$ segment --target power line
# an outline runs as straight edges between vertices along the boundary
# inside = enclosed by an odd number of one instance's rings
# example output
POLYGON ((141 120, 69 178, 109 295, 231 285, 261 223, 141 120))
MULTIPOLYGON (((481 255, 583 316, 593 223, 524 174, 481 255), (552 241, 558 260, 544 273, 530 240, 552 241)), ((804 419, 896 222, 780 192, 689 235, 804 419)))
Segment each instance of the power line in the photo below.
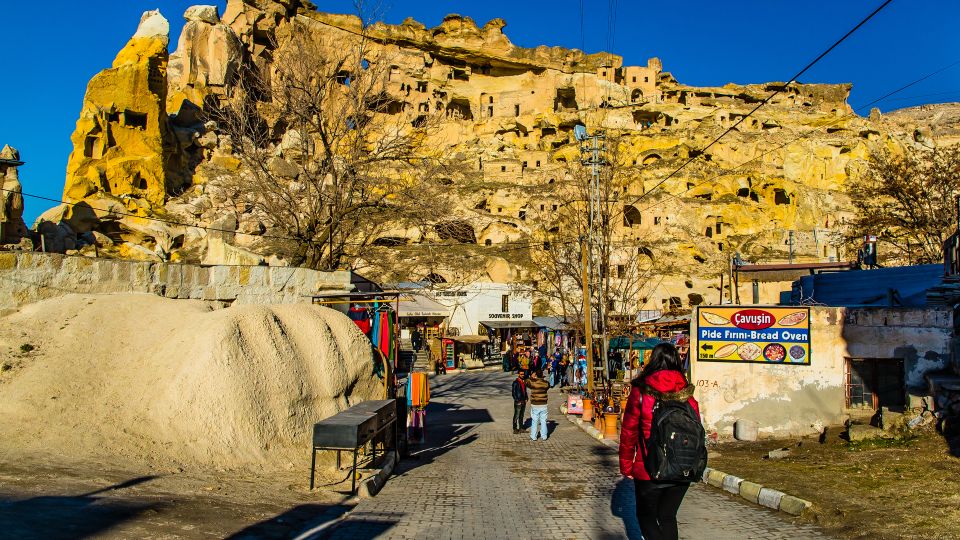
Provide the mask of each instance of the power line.
POLYGON ((955 95, 960 94, 960 89, 956 89, 948 91, 940 92, 924 94, 920 94, 902 97, 890 100, 891 101, 903 101, 922 98, 926 98, 942 96, 955 95))
MULTIPOLYGON (((807 137, 823 129, 828 128, 848 119, 859 116, 855 112, 838 118, 827 124, 809 130, 736 166, 706 179, 688 188, 677 195, 665 193, 670 196, 678 199, 684 194, 698 187, 739 169, 772 153, 796 141, 807 137)), ((862 105, 857 106, 852 110, 857 111, 865 109, 890 98, 890 97, 940 73, 960 64, 960 59, 950 64, 934 71, 862 105)), ((637 211, 641 212, 657 206, 656 202, 637 211)))
MULTIPOLYGON (((772 93, 759 103, 749 112, 715 138, 707 145, 693 154, 677 168, 665 177, 651 189, 655 189, 673 177, 704 153, 715 144, 745 121, 749 117, 766 104, 774 97, 780 94, 823 58, 894 0, 885 0, 882 4, 854 27, 799 71, 786 83, 776 88, 772 93)), ((631 205, 642 199, 649 191, 638 197, 631 205)))

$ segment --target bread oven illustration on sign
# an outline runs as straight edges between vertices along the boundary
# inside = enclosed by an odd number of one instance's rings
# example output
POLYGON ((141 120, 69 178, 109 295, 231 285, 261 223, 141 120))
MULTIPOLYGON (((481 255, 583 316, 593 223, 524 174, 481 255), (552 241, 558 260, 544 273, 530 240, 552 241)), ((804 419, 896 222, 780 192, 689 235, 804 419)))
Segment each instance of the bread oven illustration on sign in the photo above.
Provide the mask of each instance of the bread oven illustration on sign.
POLYGON ((810 310, 804 307, 752 307, 704 306, 697 309, 697 334, 698 338, 697 353, 699 361, 810 365, 810 310))

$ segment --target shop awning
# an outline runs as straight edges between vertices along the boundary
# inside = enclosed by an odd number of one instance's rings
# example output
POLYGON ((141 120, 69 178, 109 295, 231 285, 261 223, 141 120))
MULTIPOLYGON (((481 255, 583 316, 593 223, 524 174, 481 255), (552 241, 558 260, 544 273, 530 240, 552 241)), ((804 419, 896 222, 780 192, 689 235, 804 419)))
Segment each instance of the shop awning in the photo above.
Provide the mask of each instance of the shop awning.
POLYGON ((459 336, 444 336, 444 339, 448 339, 457 342, 465 344, 470 344, 474 345, 489 342, 489 336, 473 335, 461 335, 459 336))
POLYGON ((399 317, 447 317, 450 313, 450 309, 428 297, 416 294, 405 294, 400 297, 399 306, 399 317))
POLYGON ((531 328, 529 329, 541 328, 538 324, 531 320, 505 320, 501 321, 481 321, 480 324, 491 329, 524 329, 531 328))
POLYGON ((560 317, 542 316, 542 317, 533 317, 534 322, 540 327, 548 330, 563 331, 568 330, 571 328, 569 324, 560 317))
POLYGON ((632 339, 627 336, 619 336, 610 339, 609 347, 612 349, 623 349, 646 350, 653 349, 657 344, 661 343, 661 340, 656 338, 645 338, 634 336, 632 339))

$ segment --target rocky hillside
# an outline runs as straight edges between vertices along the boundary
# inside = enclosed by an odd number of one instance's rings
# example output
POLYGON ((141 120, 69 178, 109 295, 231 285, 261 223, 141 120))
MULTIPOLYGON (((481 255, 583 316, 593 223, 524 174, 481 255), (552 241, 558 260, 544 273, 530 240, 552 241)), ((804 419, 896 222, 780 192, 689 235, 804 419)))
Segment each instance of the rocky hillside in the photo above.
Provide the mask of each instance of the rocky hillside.
MULTIPOLYGON (((324 142, 315 132, 306 138, 278 113, 291 100, 279 62, 307 35, 333 54, 353 47, 362 52, 358 62, 342 64, 338 82, 352 89, 376 70, 382 74, 376 99, 365 100, 363 115, 345 121, 352 130, 370 122, 397 126, 396 131, 459 166, 447 179, 442 212, 430 211, 363 233, 344 232, 341 246, 358 246, 359 254, 342 262, 375 278, 412 280, 428 276, 437 281, 538 279, 528 251, 543 242, 577 242, 573 233, 550 225, 553 216, 576 203, 557 187, 578 174, 581 149, 573 134, 576 124, 607 133, 609 164, 619 181, 611 196, 619 210, 614 235, 617 261, 646 257, 652 269, 631 299, 616 310, 656 309, 678 299, 685 307, 710 295, 734 252, 755 263, 785 260, 791 231, 798 260, 825 261, 847 257, 833 242, 850 212, 843 188, 847 179, 860 173, 872 149, 925 143, 922 131, 946 117, 899 113, 868 118, 855 114, 847 103, 850 85, 765 84, 695 87, 679 83, 654 57, 643 66, 624 66, 620 57, 545 46, 529 49, 514 46, 504 34, 505 21, 495 19, 481 26, 465 16, 450 15, 435 29, 413 21, 362 27, 357 17, 321 13, 303 0, 230 0, 222 16, 211 5, 189 8, 175 54, 168 55, 168 23, 158 12, 146 12, 135 35, 116 57, 113 66, 91 79, 74 136, 63 196, 78 205, 53 208, 40 219, 65 223, 74 234, 97 231, 100 255, 209 262, 288 264, 292 259, 276 246, 285 229, 255 201, 228 196, 226 186, 254 186, 262 173, 288 184, 305 183, 313 167, 302 150, 324 142), (263 133, 262 162, 250 161, 244 140, 215 113, 244 100, 252 101, 263 133), (272 86, 257 93, 242 84, 242 74, 256 72, 272 86), (704 153, 699 150, 735 124, 734 130, 704 153), (769 103, 737 125, 757 104, 779 89, 769 103), (400 260, 410 263, 401 273, 393 265, 400 260), (679 174, 669 174, 691 159, 679 174)), ((956 128, 934 128, 930 136, 956 136, 956 128)), ((353 166, 336 165, 334 175, 353 166)))

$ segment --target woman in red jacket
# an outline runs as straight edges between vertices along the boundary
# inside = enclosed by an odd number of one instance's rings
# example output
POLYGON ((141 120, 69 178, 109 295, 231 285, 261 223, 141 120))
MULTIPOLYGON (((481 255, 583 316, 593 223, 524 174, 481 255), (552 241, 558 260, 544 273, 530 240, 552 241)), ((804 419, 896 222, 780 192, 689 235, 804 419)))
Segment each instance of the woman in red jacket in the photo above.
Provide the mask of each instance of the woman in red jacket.
POLYGON ((638 377, 634 379, 623 418, 620 440, 619 457, 621 474, 634 480, 636 496, 638 521, 645 540, 674 540, 678 538, 677 512, 690 483, 668 483, 652 481, 644 468, 645 442, 649 439, 652 422, 653 408, 656 400, 688 401, 699 418, 699 407, 693 396, 694 386, 688 383, 683 374, 681 360, 676 348, 668 343, 661 343, 652 350, 649 362, 638 377))

